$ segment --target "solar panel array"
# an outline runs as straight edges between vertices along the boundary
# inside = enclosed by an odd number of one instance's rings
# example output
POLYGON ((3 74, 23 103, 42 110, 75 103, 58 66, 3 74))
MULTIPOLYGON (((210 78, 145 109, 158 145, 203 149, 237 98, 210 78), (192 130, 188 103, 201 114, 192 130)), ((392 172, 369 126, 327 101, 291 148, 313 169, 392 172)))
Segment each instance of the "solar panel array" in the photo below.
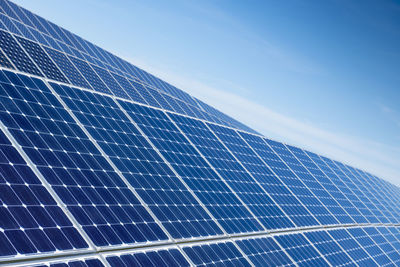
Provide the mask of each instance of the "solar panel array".
POLYGON ((267 139, 253 130, 199 100, 93 44, 7 0, 0 0, 0 264, 30 266, 275 266, 396 266, 400 265, 400 192, 399 188, 371 174, 305 150, 267 139))

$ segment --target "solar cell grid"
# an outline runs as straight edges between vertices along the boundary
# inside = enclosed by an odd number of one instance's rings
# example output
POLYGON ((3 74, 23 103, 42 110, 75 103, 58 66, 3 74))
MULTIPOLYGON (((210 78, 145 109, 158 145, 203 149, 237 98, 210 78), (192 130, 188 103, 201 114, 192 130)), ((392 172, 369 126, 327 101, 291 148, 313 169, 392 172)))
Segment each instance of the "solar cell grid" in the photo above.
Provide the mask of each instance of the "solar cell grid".
POLYGON ((96 258, 88 258, 84 259, 76 259, 66 260, 52 261, 44 263, 34 264, 30 263, 29 265, 24 265, 22 266, 42 267, 101 267, 105 266, 101 261, 100 259, 96 258))
MULTIPOLYGON (((247 190, 258 193, 256 196, 252 196, 249 203, 245 201, 246 205, 250 207, 259 220, 269 229, 286 228, 291 228, 295 226, 277 203, 276 199, 281 195, 290 193, 285 188, 280 192, 272 192, 261 186, 259 181, 263 182, 276 178, 272 172, 268 168, 247 145, 234 130, 211 124, 206 124, 226 147, 226 149, 221 147, 221 152, 215 153, 208 157, 211 162, 215 162, 214 157, 218 157, 225 161, 220 164, 224 167, 214 166, 225 180, 232 180, 238 184, 243 178, 243 182, 254 185, 247 190), (231 152, 236 158, 236 159, 229 155, 231 152), (243 174, 248 172, 248 178, 243 174), (224 170, 220 171, 221 168, 224 170), (259 188, 262 190, 257 190, 259 188)), ((205 142, 199 146, 206 150, 211 151, 213 147, 217 147, 218 141, 215 137, 213 141, 205 142)), ((183 130, 189 137, 196 132, 185 125, 180 128, 187 128, 187 130, 183 130)), ((242 199, 247 197, 240 194, 246 193, 246 191, 237 189, 235 184, 235 191, 240 193, 239 195, 242 199)), ((190 121, 185 124, 192 124, 190 121)), ((202 129, 207 130, 207 128, 202 129)))
POLYGON ((356 207, 364 216, 370 223, 378 223, 379 221, 378 219, 371 210, 372 205, 368 205, 370 202, 365 203, 366 199, 362 193, 348 178, 338 167, 333 161, 325 157, 319 156, 319 157, 326 166, 335 173, 338 178, 337 180, 334 180, 336 184, 340 185, 342 192, 346 192, 346 195, 351 199, 353 203, 356 207))
POLYGON ((334 239, 332 239, 326 231, 316 231, 314 232, 309 232, 303 233, 308 239, 315 247, 325 258, 330 264, 337 266, 357 266, 353 261, 342 248, 338 245, 334 239))
POLYGON ((400 255, 398 250, 386 239, 384 235, 383 235, 374 227, 366 227, 368 228, 363 228, 364 230, 369 236, 385 253, 391 260, 395 265, 399 265, 400 261, 400 255))
POLYGON ((367 192, 369 192, 365 186, 361 184, 361 182, 348 170, 346 168, 342 163, 331 161, 331 165, 332 164, 336 165, 336 168, 340 171, 342 175, 341 177, 343 181, 347 182, 348 185, 351 186, 352 190, 355 191, 358 196, 362 201, 369 209, 372 212, 379 222, 388 222, 388 220, 384 215, 381 210, 377 208, 376 204, 378 204, 376 200, 372 195, 367 192))
POLYGON ((399 212, 399 208, 398 203, 394 204, 391 199, 387 197, 386 191, 381 180, 375 179, 374 177, 370 176, 363 172, 352 167, 347 165, 346 167, 352 172, 354 176, 358 178, 360 182, 367 186, 370 193, 372 193, 378 208, 381 208, 381 210, 387 219, 391 223, 398 223, 400 218, 399 212))
POLYGON ((252 266, 249 262, 244 256, 232 242, 221 242, 221 243, 198 245, 183 247, 183 250, 190 259, 194 264, 196 266, 252 266))
POLYGON ((271 237, 264 238, 244 239, 235 242, 240 248, 247 256, 255 266, 296 266, 288 256, 271 237))
POLYGON ((0 224, 0 258, 9 258, 32 254, 51 254, 63 251, 85 249, 89 247, 77 230, 39 179, 30 168, 2 130, 0 130, 0 224))
POLYGON ((17 37, 17 39, 20 44, 30 56, 45 75, 47 78, 63 82, 68 82, 64 76, 41 47, 36 43, 20 37, 17 37))
POLYGON ((93 70, 88 63, 79 59, 69 56, 68 57, 75 66, 90 84, 94 90, 104 93, 108 94, 112 94, 111 92, 104 83, 99 77, 93 70))
POLYGON ((363 248, 346 230, 342 229, 332 230, 328 231, 329 235, 340 245, 353 260, 357 264, 361 266, 378 266, 377 264, 371 257, 363 248))
POLYGON ((1 84, 3 88, 2 95, 2 110, 0 115, 3 122, 31 160, 37 167, 49 184, 83 228, 97 246, 104 246, 126 244, 166 239, 166 236, 113 169, 44 83, 37 79, 22 75, 17 75, 10 72, 1 72, 1 84), (8 80, 9 78, 15 85, 20 85, 17 90, 8 80))
POLYGON ((279 235, 273 238, 280 244, 296 263, 299 266, 329 266, 329 263, 325 259, 313 246, 302 234, 291 234, 287 235, 279 235))
POLYGON ((61 86, 52 83, 51 85, 86 128, 91 135, 131 185, 150 208, 168 231, 175 238, 183 238, 216 235, 222 233, 210 217, 185 186, 141 134, 130 120, 120 109, 112 99, 104 96, 65 86, 61 86))
POLYGON ((390 259, 386 254, 363 229, 359 228, 351 228, 347 230, 362 247, 374 260, 379 266, 382 266, 393 265, 393 263, 390 259))
POLYGON ((2 50, 11 61, 18 70, 35 75, 42 76, 41 72, 37 68, 32 61, 22 49, 12 35, 4 31, 0 30, 0 46, 2 50))
POLYGON ((163 112, 145 107, 125 102, 119 101, 122 106, 171 165, 174 169, 210 212, 227 233, 233 233, 251 232, 261 230, 262 228, 235 195, 227 186, 179 130, 163 112))
POLYGON ((191 265, 182 253, 176 247, 171 249, 149 250, 147 251, 123 254, 115 255, 110 255, 106 257, 107 262, 112 266, 130 267, 133 266, 149 266, 160 267, 164 266, 166 267, 191 266, 191 265))
POLYGON ((315 194, 318 198, 329 210, 332 214, 341 224, 345 224, 354 223, 354 221, 345 210, 341 204, 334 198, 329 190, 325 187, 325 183, 328 183, 329 180, 325 174, 312 161, 302 149, 296 148, 292 146, 286 146, 292 153, 296 158, 309 173, 312 176, 307 176, 310 178, 306 184, 315 194))
POLYGON ((301 199, 303 203, 318 220, 322 224, 326 225, 335 224, 339 224, 339 222, 334 216, 332 212, 336 212, 333 210, 329 210, 330 206, 326 206, 323 199, 331 200, 331 198, 321 186, 321 185, 317 183, 315 179, 299 161, 295 157, 288 149, 284 144, 274 141, 268 139, 264 139, 278 155, 293 172, 298 178, 300 182, 298 185, 302 187, 300 189, 302 194, 301 199), (299 185, 302 184, 303 186, 299 185))
POLYGON ((340 204, 353 219, 357 223, 364 223, 368 222, 368 221, 361 211, 366 209, 367 207, 363 205, 354 193, 345 185, 334 171, 316 154, 312 153, 306 150, 305 152, 316 166, 326 175, 326 179, 319 180, 321 181, 330 193, 340 204))
POLYGON ((63 72, 73 85, 79 86, 90 89, 91 88, 87 81, 85 79, 80 73, 66 56, 62 53, 53 49, 46 47, 45 48, 46 51, 53 60, 63 72))
POLYGON ((261 137, 256 136, 249 134, 238 132, 241 136, 249 145, 253 150, 273 171, 275 175, 277 175, 278 179, 272 179, 268 181, 259 181, 260 183, 264 183, 264 187, 267 192, 272 191, 270 194, 277 194, 277 192, 283 192, 276 200, 279 204, 291 218, 294 223, 298 226, 303 226, 318 225, 318 222, 310 212, 303 204, 309 202, 304 202, 303 197, 304 193, 303 190, 304 186, 301 182, 277 155, 264 141, 261 137))

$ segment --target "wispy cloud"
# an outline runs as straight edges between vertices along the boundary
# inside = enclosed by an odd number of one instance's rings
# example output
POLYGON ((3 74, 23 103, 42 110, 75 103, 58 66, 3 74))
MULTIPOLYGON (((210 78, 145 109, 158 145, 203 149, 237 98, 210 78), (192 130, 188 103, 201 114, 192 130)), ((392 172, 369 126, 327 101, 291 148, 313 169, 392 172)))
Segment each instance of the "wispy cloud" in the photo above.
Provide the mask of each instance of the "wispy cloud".
MULTIPOLYGON (((307 149, 312 151, 349 164, 370 172, 387 180, 395 184, 400 185, 400 147, 393 147, 358 136, 350 136, 340 133, 328 131, 307 122, 287 116, 244 98, 239 95, 230 92, 219 90, 204 83, 166 70, 167 68, 151 66, 135 58, 132 62, 182 89, 198 98, 228 114, 258 131, 268 137, 307 149)), ((388 113, 391 110, 385 109, 388 113)))

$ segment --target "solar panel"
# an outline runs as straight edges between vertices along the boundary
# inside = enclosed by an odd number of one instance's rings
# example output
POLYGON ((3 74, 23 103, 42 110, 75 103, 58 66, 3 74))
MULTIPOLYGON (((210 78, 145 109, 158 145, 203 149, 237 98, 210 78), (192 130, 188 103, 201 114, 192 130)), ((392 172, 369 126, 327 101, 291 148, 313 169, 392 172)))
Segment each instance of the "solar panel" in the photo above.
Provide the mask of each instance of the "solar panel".
POLYGON ((233 233, 250 232, 262 230, 262 227, 244 205, 209 164, 166 115, 161 111, 120 101, 121 105, 142 130, 145 134, 168 161, 178 174, 210 212, 227 233, 233 233))
POLYGON ((215 265, 226 266, 251 266, 250 262, 243 255, 234 244, 233 242, 219 242, 219 243, 189 246, 183 247, 183 250, 193 263, 196 266, 211 266, 215 265))
POLYGON ((7 0, 0 0, 0 265, 39 266, 315 266, 400 266, 400 189, 369 173, 305 150, 265 138, 247 126, 162 80, 43 18, 7 0))
MULTIPOLYGON (((202 122, 176 115, 171 115, 171 117, 179 127, 210 163, 217 172, 236 193, 243 202, 251 211, 254 215, 267 229, 288 228, 293 227, 293 224, 269 195, 254 179, 254 173, 247 165, 247 169, 242 165, 243 159, 239 162, 226 146, 230 144, 225 141, 225 145, 219 139, 229 139, 229 136, 223 134, 230 130, 217 126, 209 125, 210 129, 202 122)), ((268 174, 267 170, 263 170, 263 175, 268 174)))
POLYGON ((293 261, 280 246, 276 243, 272 237, 266 237, 262 238, 257 238, 245 239, 236 241, 236 243, 240 248, 243 252, 250 260, 255 266, 296 266, 293 261))
POLYGON ((170 249, 148 250, 143 251, 139 251, 132 253, 127 253, 111 254, 106 256, 106 261, 112 266, 130 267, 131 266, 149 266, 160 267, 191 266, 188 260, 182 253, 179 249, 175 248, 168 248, 170 249))
POLYGON ((323 255, 321 255, 311 243, 301 234, 297 233, 298 234, 280 235, 275 237, 276 240, 280 245, 290 256, 296 262, 298 266, 329 266, 329 264, 323 255))
POLYGON ((214 235, 222 233, 215 224, 210 217, 186 187, 137 129, 133 122, 125 115, 111 98, 65 86, 61 86, 52 83, 51 85, 77 117, 82 125, 84 125, 90 134, 126 179, 174 238, 183 238, 214 235))
POLYGON ((167 238, 160 228, 97 148, 42 81, 25 76, 8 72, 1 72, 1 84, 4 89, 2 101, 3 107, 1 119, 27 155, 46 179, 54 191, 67 207, 96 246, 104 246, 160 240, 167 238))

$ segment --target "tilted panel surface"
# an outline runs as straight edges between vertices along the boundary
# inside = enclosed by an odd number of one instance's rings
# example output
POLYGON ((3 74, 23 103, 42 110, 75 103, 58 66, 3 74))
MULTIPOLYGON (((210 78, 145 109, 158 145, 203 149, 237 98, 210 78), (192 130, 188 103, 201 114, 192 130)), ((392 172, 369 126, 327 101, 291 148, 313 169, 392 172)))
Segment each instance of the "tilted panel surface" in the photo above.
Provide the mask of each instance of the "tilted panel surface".
POLYGON ((196 266, 240 266, 244 267, 247 266, 251 266, 250 262, 243 255, 234 244, 233 242, 221 242, 221 243, 198 245, 191 246, 183 247, 183 250, 193 263, 196 266))
POLYGON ((207 159, 212 166, 217 172, 226 182, 253 213, 260 222, 268 229, 286 228, 294 226, 289 219, 286 217, 278 206, 253 178, 249 172, 237 161, 226 147, 220 142, 209 128, 203 122, 177 115, 170 116, 182 131, 198 149, 203 156, 207 159))
POLYGON ((112 266, 128 267, 135 266, 174 267, 182 266, 180 267, 192 266, 185 257, 181 252, 181 251, 175 248, 171 249, 165 249, 153 250, 141 251, 133 253, 127 253, 110 255, 106 256, 106 261, 112 266))
MULTIPOLYGON (((58 254, 63 251, 83 249, 89 249, 88 245, 45 187, 40 180, 30 168, 4 133, 0 129, 0 244, 0 260, 4 260, 25 255, 38 255, 42 254, 47 255, 58 254)), ((4 111, 4 107, 1 103, 0 108, 0 117, 4 111)), ((0 90, 3 91, 2 83, 0 90)))
POLYGON ((226 185, 217 174, 173 123, 164 112, 122 101, 120 103, 130 116, 138 125, 162 154, 211 213, 222 226, 226 232, 231 233, 252 232, 262 230, 261 226, 230 189, 226 185))
POLYGON ((134 125, 111 98, 97 94, 51 83, 51 85, 91 135, 131 185, 150 208, 174 238, 183 238, 205 236, 220 234, 217 226, 169 167, 151 146, 134 125))
POLYGON ((42 81, 4 71, 0 73, 3 91, 1 119, 25 152, 86 232, 97 246, 106 246, 166 239, 165 235, 122 180, 48 88, 42 81))

